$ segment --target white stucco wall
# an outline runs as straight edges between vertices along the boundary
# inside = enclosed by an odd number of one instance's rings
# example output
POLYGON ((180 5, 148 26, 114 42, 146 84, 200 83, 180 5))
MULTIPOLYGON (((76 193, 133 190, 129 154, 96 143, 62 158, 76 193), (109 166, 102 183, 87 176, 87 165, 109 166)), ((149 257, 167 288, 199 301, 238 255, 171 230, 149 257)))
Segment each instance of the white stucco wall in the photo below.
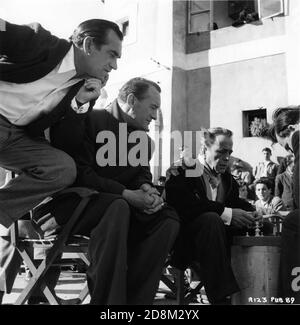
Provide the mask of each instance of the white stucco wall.
POLYGON ((117 21, 125 16, 129 17, 129 35, 134 32, 134 37, 130 36, 130 41, 124 40, 122 57, 118 62, 118 69, 112 72, 106 88, 108 95, 107 103, 116 97, 121 86, 129 79, 135 77, 143 77, 159 83, 162 90, 161 95, 161 107, 163 119, 163 130, 161 136, 162 140, 161 142, 162 146, 160 149, 158 138, 154 135, 154 130, 159 128, 159 121, 152 122, 149 135, 155 140, 156 149, 151 164, 152 170, 155 180, 162 174, 161 166, 155 166, 159 161, 163 161, 163 165, 169 167, 170 138, 171 122, 171 96, 172 74, 172 52, 173 48, 172 43, 172 8, 173 4, 172 0, 107 0, 105 3, 105 18, 117 21), (162 155, 161 159, 158 155, 162 155))

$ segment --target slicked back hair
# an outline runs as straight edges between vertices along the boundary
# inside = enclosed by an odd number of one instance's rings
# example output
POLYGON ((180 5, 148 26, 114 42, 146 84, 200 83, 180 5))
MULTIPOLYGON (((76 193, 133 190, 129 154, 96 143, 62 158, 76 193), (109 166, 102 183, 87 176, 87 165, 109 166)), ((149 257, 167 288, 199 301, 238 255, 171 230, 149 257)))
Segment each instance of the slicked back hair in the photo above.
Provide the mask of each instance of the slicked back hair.
POLYGON ((146 93, 149 88, 149 87, 153 86, 160 94, 161 90, 161 89, 158 84, 154 82, 143 78, 137 77, 131 79, 125 83, 122 87, 119 92, 118 97, 122 102, 126 102, 128 95, 132 93, 138 100, 142 100, 145 96, 146 93))
POLYGON ((231 138, 233 134, 231 130, 225 128, 219 127, 215 127, 217 128, 210 128, 205 131, 204 132, 205 141, 204 144, 208 147, 212 145, 215 141, 217 136, 219 135, 223 135, 228 137, 231 138))
POLYGON ((91 19, 83 22, 77 27, 70 38, 70 39, 77 47, 81 47, 85 38, 88 36, 93 37, 93 40, 96 46, 100 49, 102 45, 107 44, 107 34, 109 30, 113 30, 117 35, 122 42, 123 38, 123 35, 119 28, 117 24, 111 21, 100 19, 91 19))

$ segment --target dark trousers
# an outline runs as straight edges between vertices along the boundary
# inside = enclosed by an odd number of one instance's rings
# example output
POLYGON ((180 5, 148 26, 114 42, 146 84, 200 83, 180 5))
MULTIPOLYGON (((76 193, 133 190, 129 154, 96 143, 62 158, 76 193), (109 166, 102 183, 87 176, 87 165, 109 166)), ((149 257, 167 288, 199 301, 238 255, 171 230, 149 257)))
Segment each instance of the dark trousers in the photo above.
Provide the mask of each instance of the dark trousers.
MULTIPOLYGON (((91 304, 98 305, 152 304, 158 287, 161 274, 168 253, 172 247, 179 230, 178 218, 174 210, 167 207, 155 214, 139 218, 139 214, 132 210, 127 203, 121 196, 106 193, 102 193, 92 199, 83 215, 74 230, 74 234, 86 235, 90 237, 88 252, 89 258, 91 263, 87 271, 88 285, 91 297, 91 304)), ((78 199, 74 196, 58 204, 55 213, 56 221, 61 225, 65 224, 78 203, 78 199)), ((14 262, 14 266, 18 271, 19 264, 14 262)), ((11 256, 18 258, 16 253, 11 252, 11 256)), ((46 283, 51 282, 46 274, 46 283)), ((6 264, 8 269, 12 264, 11 262, 6 264)))
POLYGON ((300 213, 299 209, 293 211, 286 216, 282 226, 281 247, 280 270, 279 280, 279 284, 280 296, 284 298, 295 298, 295 303, 300 304, 300 213))
POLYGON ((38 137, 34 138, 27 135, 24 128, 13 125, 6 119, 0 115, 0 166, 8 170, 16 172, 19 176, 13 179, 4 187, 0 189, 0 223, 7 228, 15 221, 19 219, 47 197, 71 185, 74 181, 76 177, 76 167, 72 158, 65 153, 53 147, 43 138, 38 137))
POLYGON ((176 243, 174 253, 172 259, 172 264, 182 269, 197 263, 197 269, 200 278, 203 282, 208 299, 211 304, 218 303, 228 296, 240 290, 234 276, 231 266, 230 259, 230 242, 228 236, 231 236, 231 232, 227 228, 218 214, 213 212, 207 212, 200 215, 188 224, 183 227, 176 243))

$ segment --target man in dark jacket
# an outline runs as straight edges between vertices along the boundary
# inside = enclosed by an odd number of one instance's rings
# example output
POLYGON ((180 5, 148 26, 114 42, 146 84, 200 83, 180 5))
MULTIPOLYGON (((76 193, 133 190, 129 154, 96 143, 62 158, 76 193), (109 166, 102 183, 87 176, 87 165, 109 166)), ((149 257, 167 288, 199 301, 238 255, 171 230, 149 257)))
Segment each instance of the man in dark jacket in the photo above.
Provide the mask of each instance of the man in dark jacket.
POLYGON ((19 176, 11 181, 5 187, 0 189, 0 224, 8 227, 48 196, 72 184, 76 176, 76 168, 73 160, 63 152, 51 147, 40 133, 68 114, 77 116, 91 109, 100 92, 102 85, 106 80, 110 71, 117 68, 116 60, 121 56, 121 44, 123 36, 116 24, 105 20, 94 19, 82 22, 74 32, 70 41, 58 38, 52 35, 38 24, 24 25, 15 25, 0 19, 0 167, 16 172, 19 176), (33 123, 31 134, 27 133, 27 126, 33 123))
POLYGON ((290 107, 278 108, 273 114, 273 123, 263 132, 263 136, 269 139, 274 143, 278 143, 289 152, 294 154, 294 167, 292 185, 294 205, 294 209, 284 219, 282 227, 280 269, 279 282, 280 296, 287 299, 284 301, 288 304, 292 297, 295 303, 300 304, 300 222, 299 199, 299 133, 300 111, 300 106, 292 106, 290 107))
POLYGON ((166 183, 166 196, 167 202, 174 206, 178 213, 182 218, 182 229, 177 242, 173 258, 173 264, 183 270, 194 262, 198 262, 201 272, 200 277, 204 284, 208 300, 213 304, 226 303, 226 297, 239 290, 238 286, 232 271, 229 254, 230 243, 228 234, 241 233, 241 230, 247 231, 247 227, 252 227, 255 220, 253 213, 248 211, 254 211, 253 207, 247 202, 239 198, 238 186, 232 175, 227 171, 230 156, 232 152, 232 131, 221 128, 208 129, 203 134, 203 151, 199 156, 195 166, 188 169, 179 167, 166 183))
MULTIPOLYGON (((72 119, 65 118, 52 127, 50 134, 52 145, 66 152, 74 158, 78 171, 76 185, 91 188, 108 195, 113 195, 126 202, 126 207, 119 211, 118 221, 112 218, 103 223, 100 215, 94 217, 89 223, 96 225, 99 239, 95 238, 89 250, 92 262, 97 263, 97 274, 89 274, 97 283, 93 288, 93 304, 152 304, 158 287, 163 267, 168 254, 172 247, 178 233, 179 227, 178 217, 174 209, 166 205, 153 185, 149 164, 152 154, 152 141, 146 133, 149 129, 149 123, 157 118, 157 112, 160 107, 160 87, 154 82, 141 78, 135 78, 128 81, 121 89, 117 99, 104 110, 94 110, 85 118, 85 127, 82 131, 78 123, 72 119), (74 133, 85 133, 82 143, 74 141, 74 133), (118 232, 118 236, 110 236, 113 231, 118 232), (107 274, 110 274, 108 282, 107 274)), ((106 204, 105 197, 102 204, 106 204)))

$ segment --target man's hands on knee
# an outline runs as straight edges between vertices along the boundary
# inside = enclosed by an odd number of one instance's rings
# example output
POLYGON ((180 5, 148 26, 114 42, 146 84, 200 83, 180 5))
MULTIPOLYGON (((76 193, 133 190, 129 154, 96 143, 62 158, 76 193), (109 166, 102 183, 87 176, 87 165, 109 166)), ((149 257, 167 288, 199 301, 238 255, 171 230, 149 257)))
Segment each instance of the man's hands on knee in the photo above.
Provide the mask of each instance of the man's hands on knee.
POLYGON ((151 208, 154 201, 154 199, 149 193, 145 192, 141 189, 135 190, 131 190, 125 189, 122 194, 122 195, 127 202, 134 207, 142 211, 151 208))
POLYGON ((253 212, 248 212, 241 209, 232 209, 232 215, 231 224, 234 226, 239 227, 237 228, 249 227, 253 226, 256 219, 255 218, 253 212))
POLYGON ((100 96, 101 92, 102 84, 101 80, 94 78, 90 78, 86 80, 84 84, 79 90, 75 97, 76 100, 82 104, 84 104, 92 100, 95 100, 100 96))
POLYGON ((145 183, 140 187, 144 192, 148 194, 154 199, 152 204, 150 208, 145 209, 143 212, 147 214, 151 214, 155 213, 160 210, 161 210, 164 205, 164 201, 162 197, 160 195, 159 191, 154 187, 149 184, 145 183))

